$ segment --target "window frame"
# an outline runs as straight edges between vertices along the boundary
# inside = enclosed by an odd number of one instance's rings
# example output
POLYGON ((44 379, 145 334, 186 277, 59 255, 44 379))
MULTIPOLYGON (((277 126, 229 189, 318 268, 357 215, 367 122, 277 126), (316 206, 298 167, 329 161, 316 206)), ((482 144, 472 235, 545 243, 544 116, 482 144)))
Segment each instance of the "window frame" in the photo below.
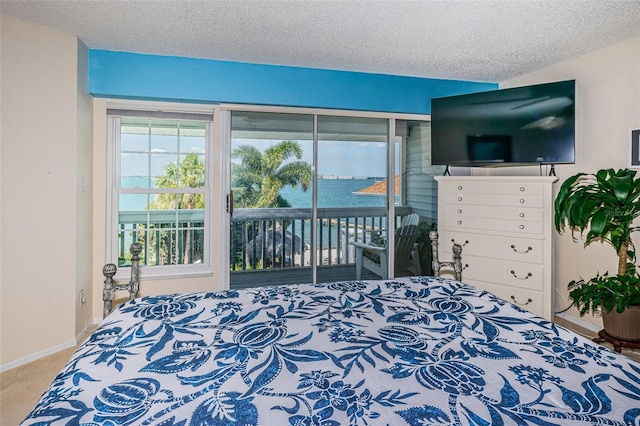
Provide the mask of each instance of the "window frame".
MULTIPOLYGON (((205 185, 201 188, 171 189, 165 192, 178 193, 203 193, 205 199, 203 241, 203 255, 201 263, 192 264, 140 266, 140 277, 148 279, 171 279, 188 277, 209 276, 213 275, 212 230, 213 222, 212 217, 214 197, 212 196, 214 147, 214 118, 213 107, 206 110, 199 109, 159 110, 147 107, 140 110, 134 106, 128 107, 111 108, 107 107, 107 144, 108 148, 107 171, 107 233, 106 237, 107 249, 107 262, 118 264, 119 231, 119 199, 121 194, 142 193, 146 194, 153 193, 146 189, 123 189, 120 185, 120 119, 126 117, 194 121, 199 121, 205 123, 205 185)), ((123 265, 118 267, 116 279, 123 280, 130 276, 131 267, 123 265)))

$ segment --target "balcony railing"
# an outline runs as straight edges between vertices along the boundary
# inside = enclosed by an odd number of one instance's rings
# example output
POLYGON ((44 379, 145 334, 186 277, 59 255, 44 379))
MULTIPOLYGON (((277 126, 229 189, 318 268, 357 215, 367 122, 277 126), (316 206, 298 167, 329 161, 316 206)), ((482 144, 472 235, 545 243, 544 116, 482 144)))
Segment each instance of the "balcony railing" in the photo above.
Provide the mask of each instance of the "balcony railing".
MULTIPOLYGON (((281 271, 311 267, 313 261, 320 267, 355 264, 354 251, 350 241, 366 241, 369 234, 364 231, 387 228, 386 207, 366 207, 362 208, 319 208, 317 214, 317 242, 314 248, 311 243, 312 209, 294 208, 236 209, 231 220, 229 262, 231 274, 264 271, 281 271)), ((204 255, 204 223, 202 210, 186 210, 174 211, 153 210, 149 211, 120 212, 119 219, 120 232, 119 245, 120 253, 125 254, 132 242, 137 241, 143 244, 141 265, 157 265, 197 263, 204 255)), ((408 206, 396 206, 396 222, 411 211, 408 206)))
POLYGON ((201 262, 204 255, 204 211, 200 209, 174 211, 166 210, 132 211, 124 211, 119 213, 119 245, 118 249, 119 263, 128 264, 127 258, 129 247, 132 242, 140 242, 143 246, 143 250, 140 256, 140 264, 148 266, 184 264, 192 264, 201 262))

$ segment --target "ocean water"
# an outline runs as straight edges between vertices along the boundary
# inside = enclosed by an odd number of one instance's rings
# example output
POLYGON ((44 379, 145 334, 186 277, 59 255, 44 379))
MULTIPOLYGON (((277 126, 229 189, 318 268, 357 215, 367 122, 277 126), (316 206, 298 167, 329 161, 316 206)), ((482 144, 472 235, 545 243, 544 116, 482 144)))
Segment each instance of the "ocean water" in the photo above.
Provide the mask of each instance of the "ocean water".
MULTIPOLYGON (((378 181, 372 179, 318 179, 318 207, 322 208, 329 207, 384 207, 384 198, 380 196, 372 196, 354 195, 354 193, 373 184, 378 181)), ((289 201, 293 207, 308 208, 312 208, 312 190, 304 192, 299 186, 296 190, 287 185, 281 192, 282 197, 289 201)))
MULTIPOLYGON (((353 193, 378 182, 374 179, 318 179, 318 207, 385 207, 384 198, 380 196, 371 196, 355 195, 353 193)), ((281 195, 291 203, 292 207, 301 208, 312 208, 312 190, 304 191, 299 187, 295 189, 288 186, 282 189, 281 195)), ((120 199, 120 211, 128 211, 145 210, 146 204, 146 195, 126 195, 120 199)), ((128 188, 139 187, 144 188, 148 187, 148 180, 143 177, 130 177, 123 180, 123 186, 128 188)))

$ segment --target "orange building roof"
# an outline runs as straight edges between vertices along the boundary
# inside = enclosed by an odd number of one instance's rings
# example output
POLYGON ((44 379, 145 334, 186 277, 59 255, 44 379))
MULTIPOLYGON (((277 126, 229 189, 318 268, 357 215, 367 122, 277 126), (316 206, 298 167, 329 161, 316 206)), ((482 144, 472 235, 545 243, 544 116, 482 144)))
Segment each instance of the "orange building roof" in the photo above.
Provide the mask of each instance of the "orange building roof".
MULTIPOLYGON (((359 195, 386 196, 387 192, 387 183, 386 179, 354 192, 354 194, 359 195)), ((396 174, 395 179, 395 194, 399 194, 400 186, 400 176, 396 174)))

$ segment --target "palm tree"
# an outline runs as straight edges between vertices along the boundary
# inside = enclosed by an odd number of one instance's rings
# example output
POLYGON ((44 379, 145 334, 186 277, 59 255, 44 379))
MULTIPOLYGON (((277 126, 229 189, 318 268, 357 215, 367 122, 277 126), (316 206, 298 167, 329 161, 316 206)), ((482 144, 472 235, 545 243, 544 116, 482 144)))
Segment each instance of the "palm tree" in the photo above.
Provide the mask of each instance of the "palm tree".
MULTIPOLYGON (((171 163, 166 166, 163 174, 154 178, 156 187, 161 188, 203 188, 205 184, 205 163, 198 154, 192 153, 188 153, 179 164, 171 163)), ((167 210, 179 209, 183 210, 204 209, 204 193, 189 193, 175 194, 165 193, 163 194, 157 194, 154 201, 150 204, 150 209, 167 210)), ((195 253, 191 253, 191 223, 187 221, 187 226, 183 253, 185 263, 191 263, 193 257, 195 253)), ((167 257, 171 255, 167 252, 167 257)))
MULTIPOLYGON (((182 188, 186 187, 193 188, 202 188, 205 184, 205 163, 198 154, 192 153, 188 153, 179 164, 175 163, 170 163, 165 168, 164 175, 154 177, 156 187, 161 188, 182 188)), ((152 204, 152 208, 159 209, 204 209, 204 193, 196 194, 158 194, 152 204)))
MULTIPOLYGON (((296 189, 299 184, 304 191, 308 191, 312 177, 311 164, 301 160, 303 151, 299 143, 295 141, 285 140, 269 147, 262 152, 252 145, 241 145, 232 151, 232 158, 239 158, 241 162, 232 165, 232 188, 234 192, 234 203, 240 207, 267 208, 291 207, 290 203, 279 194, 284 186, 289 185, 296 189), (294 158, 298 161, 287 161, 294 158)), ((272 241, 267 246, 273 247, 273 242, 278 241, 277 245, 284 244, 289 256, 296 250, 291 246, 287 246, 286 235, 286 223, 271 228, 263 235, 264 230, 259 228, 258 222, 242 225, 248 227, 235 234, 235 238, 242 239, 242 247, 258 246, 267 241, 272 241), (249 242, 247 236, 248 228, 252 228, 251 233, 255 238, 249 242)), ((275 265, 277 255, 281 250, 279 248, 266 255, 263 265, 275 265)), ((247 256, 247 261, 255 267, 255 259, 250 259, 248 250, 236 254, 247 256)), ((291 235, 289 244, 295 244, 291 235)), ((302 243, 298 242, 298 249, 302 243)))
POLYGON ((309 188, 312 177, 311 165, 304 161, 293 161, 282 164, 293 157, 300 160, 303 153, 299 143, 294 141, 283 141, 269 147, 262 153, 256 147, 249 145, 242 145, 232 151, 232 157, 241 159, 241 164, 232 164, 232 184, 236 204, 240 207, 268 208, 273 207, 291 207, 290 203, 279 194, 283 186, 290 185, 295 189, 299 184, 305 192, 309 188))

